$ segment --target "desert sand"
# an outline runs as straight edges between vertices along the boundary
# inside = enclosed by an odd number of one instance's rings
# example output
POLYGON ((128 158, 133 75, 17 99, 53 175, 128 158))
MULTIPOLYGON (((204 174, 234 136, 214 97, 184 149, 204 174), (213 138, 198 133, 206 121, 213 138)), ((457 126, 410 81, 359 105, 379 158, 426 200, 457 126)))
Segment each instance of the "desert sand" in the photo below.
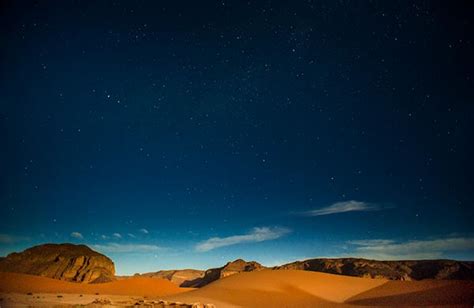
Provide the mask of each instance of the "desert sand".
POLYGON ((474 302, 474 281, 445 281, 441 280, 407 281, 391 281, 380 279, 359 278, 315 272, 292 270, 264 270, 262 271, 241 273, 221 279, 199 289, 190 289, 180 288, 168 281, 157 278, 136 277, 102 284, 81 284, 22 274, 0 273, 0 291, 2 300, 0 306, 4 307, 15 306, 46 306, 57 305, 66 306, 76 304, 83 305, 103 301, 111 303, 115 306, 124 306, 138 304, 147 304, 151 306, 159 300, 187 303, 213 303, 217 308, 250 307, 353 307, 407 306, 471 307, 474 302))
POLYGON ((398 306, 401 304, 412 306, 439 306, 443 307, 450 306, 473 307, 474 303, 474 281, 446 280, 424 280, 420 281, 390 281, 380 286, 354 296, 345 302, 359 305, 394 306, 398 306))
POLYGON ((221 279, 200 289, 174 296, 169 296, 165 299, 186 302, 201 301, 214 303, 219 307, 313 307, 317 306, 329 307, 343 306, 344 301, 356 295, 384 284, 387 280, 369 279, 359 278, 313 272, 294 270, 275 271, 271 270, 263 270, 264 271, 242 273, 221 279))
POLYGON ((166 299, 186 302, 201 301, 214 303, 219 307, 333 307, 390 306, 394 307, 407 306, 434 306, 445 307, 450 306, 471 307, 474 302, 474 283, 470 281, 389 281, 382 279, 359 278, 315 272, 292 270, 275 271, 269 270, 265 270, 258 272, 242 273, 221 279, 200 289, 167 297, 166 299))
POLYGON ((167 280, 156 278, 139 277, 105 283, 92 284, 68 282, 50 278, 16 273, 0 273, 0 293, 55 293, 60 294, 64 293, 85 294, 101 294, 124 295, 147 296, 152 297, 168 295, 186 291, 187 289, 179 287, 167 280))
POLYGON ((128 306, 132 306, 136 304, 144 304, 147 302, 157 302, 159 298, 176 293, 189 291, 189 289, 179 287, 167 280, 156 278, 137 277, 105 283, 92 284, 68 282, 50 278, 16 273, 0 273, 0 307, 29 307, 34 306, 45 307, 58 306, 65 307, 77 305, 85 305, 97 302, 91 306, 102 306, 102 304, 113 304, 113 307, 128 306))

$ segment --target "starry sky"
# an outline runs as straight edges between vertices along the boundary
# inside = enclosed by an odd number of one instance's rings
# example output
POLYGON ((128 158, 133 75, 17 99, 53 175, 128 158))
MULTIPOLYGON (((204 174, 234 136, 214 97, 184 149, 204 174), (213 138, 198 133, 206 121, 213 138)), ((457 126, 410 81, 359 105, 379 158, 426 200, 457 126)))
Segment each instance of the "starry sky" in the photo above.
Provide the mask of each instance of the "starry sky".
POLYGON ((217 267, 234 258, 244 258, 274 265, 305 258, 356 256, 381 259, 414 259, 435 258, 474 259, 473 154, 474 75, 473 8, 468 2, 422 1, 94 1, 2 1, 0 15, 0 216, 0 256, 45 242, 84 243, 113 258, 119 274, 188 267, 199 268, 217 267))

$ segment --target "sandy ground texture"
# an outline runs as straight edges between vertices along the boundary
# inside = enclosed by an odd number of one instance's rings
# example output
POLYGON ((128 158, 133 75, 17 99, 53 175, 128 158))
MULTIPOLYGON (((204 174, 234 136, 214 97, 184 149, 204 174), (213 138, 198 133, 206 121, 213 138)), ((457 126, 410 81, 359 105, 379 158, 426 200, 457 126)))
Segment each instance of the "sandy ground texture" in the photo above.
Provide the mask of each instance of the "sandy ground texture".
POLYGON ((33 293, 29 294, 19 293, 0 293, 0 307, 128 307, 135 306, 135 304, 141 305, 147 303, 157 302, 158 301, 140 296, 112 295, 79 294, 72 293, 68 294, 58 292, 56 293, 33 293))
POLYGON ((383 307, 415 307, 419 306, 442 307, 474 307, 474 281, 449 281, 431 280, 407 282, 352 277, 314 272, 292 270, 264 271, 241 273, 221 279, 202 288, 193 290, 180 288, 168 281, 157 278, 133 278, 102 284, 78 284, 41 277, 20 274, 0 273, 0 307, 129 307, 133 306, 191 308, 193 303, 202 303, 194 306, 201 308, 206 304, 212 304, 219 308, 250 307, 383 307), (159 301, 167 301, 166 305, 159 301))
POLYGON ((68 282, 44 277, 23 274, 11 273, 0 273, 0 292, 5 292, 26 293, 30 292, 41 293, 53 293, 57 292, 66 293, 89 294, 93 294, 97 293, 102 294, 125 295, 154 296, 163 296, 182 292, 188 290, 179 287, 167 280, 156 278, 137 277, 124 280, 118 280, 113 282, 96 284, 89 284, 68 282))
POLYGON ((164 307, 164 305, 158 305, 160 298, 169 295, 188 291, 191 289, 180 288, 174 284, 167 280, 156 278, 148 278, 140 277, 114 281, 109 283, 93 284, 86 284, 67 282, 49 278, 29 275, 12 273, 0 273, 0 308, 7 307, 74 307, 78 306, 97 307, 120 307, 147 306, 164 307))
POLYGON ((166 297, 167 300, 190 301, 202 301, 215 303, 217 307, 359 307, 404 307, 417 306, 460 307, 473 307, 474 301, 474 281, 443 281, 439 280, 415 281, 390 281, 379 279, 360 278, 313 272, 293 270, 281 271, 264 270, 259 272, 242 273, 222 279, 196 290, 166 297))

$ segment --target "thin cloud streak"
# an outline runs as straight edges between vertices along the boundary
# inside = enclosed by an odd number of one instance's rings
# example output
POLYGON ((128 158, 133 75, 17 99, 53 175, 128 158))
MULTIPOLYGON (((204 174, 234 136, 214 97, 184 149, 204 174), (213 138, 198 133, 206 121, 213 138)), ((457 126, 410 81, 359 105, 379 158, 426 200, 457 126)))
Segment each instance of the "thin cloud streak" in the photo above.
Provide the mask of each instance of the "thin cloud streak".
POLYGON ((382 239, 372 239, 368 240, 360 240, 348 241, 347 243, 352 245, 361 246, 380 246, 387 245, 395 243, 395 241, 394 240, 382 239))
POLYGON ((442 258, 446 253, 459 252, 474 252, 474 237, 451 237, 449 238, 443 238, 424 240, 415 240, 403 242, 399 242, 392 240, 379 239, 371 240, 350 241, 346 244, 356 246, 354 252, 359 256, 374 259, 392 260, 409 259, 425 259, 442 258))
POLYGON ((105 244, 101 244, 91 245, 95 250, 105 253, 149 253, 161 251, 166 248, 155 245, 145 244, 130 244, 108 243, 105 244))
POLYGON ((239 244, 244 243, 248 243, 259 242, 277 239, 291 232, 292 231, 286 228, 274 227, 257 227, 252 229, 249 233, 241 235, 236 235, 222 238, 218 237, 211 238, 200 243, 196 244, 195 250, 199 252, 206 252, 217 248, 239 244))
POLYGON ((359 201, 352 200, 348 201, 338 202, 329 206, 309 211, 302 213, 306 216, 318 216, 336 214, 340 213, 353 212, 357 212, 376 211, 381 209, 381 207, 377 205, 359 201))

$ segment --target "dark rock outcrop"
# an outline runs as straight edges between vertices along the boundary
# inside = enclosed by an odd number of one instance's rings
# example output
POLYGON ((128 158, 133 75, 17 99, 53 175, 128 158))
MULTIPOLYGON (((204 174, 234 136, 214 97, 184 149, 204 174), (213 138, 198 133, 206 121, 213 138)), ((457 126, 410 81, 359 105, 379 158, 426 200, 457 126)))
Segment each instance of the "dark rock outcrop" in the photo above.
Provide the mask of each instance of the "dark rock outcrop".
POLYGON ((112 260, 84 245, 64 244, 44 244, 27 249, 20 253, 11 253, 0 261, 0 272, 11 272, 35 275, 73 282, 92 283, 108 282, 114 280, 115 269, 112 260))
MULTIPOLYGON (((465 261, 443 260, 419 260, 397 261, 385 261, 371 260, 359 258, 343 258, 325 259, 321 258, 295 262, 270 268, 274 270, 301 270, 322 272, 334 274, 368 278, 380 278, 394 280, 419 280, 426 279, 449 280, 474 280, 474 262, 465 261)), ((226 263, 223 267, 207 269, 205 272, 197 270, 181 270, 161 271, 153 273, 142 274, 141 276, 164 278, 177 284, 181 287, 192 287, 199 288, 219 279, 242 272, 258 271, 267 268, 256 262, 247 262, 241 259, 226 263), (193 274, 197 277, 192 278, 193 274)))
POLYGON ((157 272, 153 272, 141 274, 137 274, 134 276, 146 277, 166 279, 179 286, 183 286, 183 283, 201 278, 204 276, 204 271, 200 270, 190 269, 184 269, 182 270, 162 270, 157 272))
POLYGON ((280 266, 274 267, 275 270, 286 269, 305 270, 352 276, 372 278, 383 278, 393 280, 411 280, 434 279, 459 279, 470 280, 474 279, 474 262, 447 260, 418 260, 396 261, 381 261, 356 258, 338 258, 334 259, 311 259, 303 261, 298 261, 280 266))
POLYGON ((244 272, 257 271, 266 268, 257 262, 253 261, 248 262, 241 259, 236 260, 228 263, 222 267, 209 269, 205 271, 204 276, 193 280, 184 281, 181 285, 183 287, 201 287, 206 285, 216 280, 239 273, 244 272))

